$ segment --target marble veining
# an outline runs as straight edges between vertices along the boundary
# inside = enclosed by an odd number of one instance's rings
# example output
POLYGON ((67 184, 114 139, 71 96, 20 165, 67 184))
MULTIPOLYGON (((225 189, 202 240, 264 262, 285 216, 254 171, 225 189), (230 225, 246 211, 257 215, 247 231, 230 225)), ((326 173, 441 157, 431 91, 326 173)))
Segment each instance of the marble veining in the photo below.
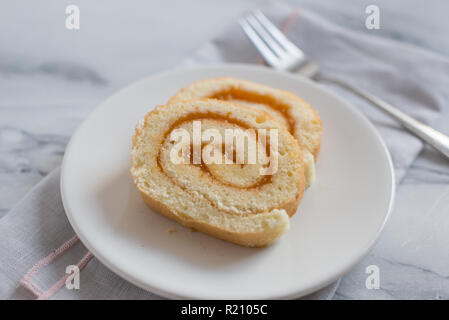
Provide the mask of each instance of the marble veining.
POLYGON ((47 75, 53 77, 58 77, 66 81, 81 82, 86 81, 93 85, 104 85, 108 82, 103 77, 93 70, 81 64, 77 64, 64 61, 46 61, 36 65, 28 65, 28 66, 18 62, 5 64, 0 59, 0 72, 4 77, 19 76, 24 76, 47 75))

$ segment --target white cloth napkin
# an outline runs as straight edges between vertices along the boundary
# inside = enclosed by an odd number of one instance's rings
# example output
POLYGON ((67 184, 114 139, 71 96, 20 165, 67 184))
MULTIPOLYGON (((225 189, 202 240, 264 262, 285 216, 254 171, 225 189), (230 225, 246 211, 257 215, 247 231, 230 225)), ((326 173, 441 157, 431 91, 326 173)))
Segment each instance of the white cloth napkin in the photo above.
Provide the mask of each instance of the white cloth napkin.
MULTIPOLYGON (((25 299, 35 297, 61 299, 159 299, 156 295, 138 288, 111 272, 88 253, 86 249, 77 239, 65 216, 61 201, 59 187, 59 168, 51 173, 27 194, 24 199, 0 220, 0 299, 25 299), (81 267, 80 290, 70 290, 64 287, 66 266, 76 264, 81 267)), ((303 9, 281 4, 271 4, 260 9, 279 26, 283 26, 289 38, 297 44, 316 62, 322 67, 323 73, 331 74, 355 83, 390 102, 421 121, 430 124, 441 115, 441 111, 449 97, 449 60, 424 50, 375 37, 356 33, 337 26, 303 9)), ((363 111, 374 123, 383 137, 392 155, 398 182, 402 177, 422 147, 421 142, 370 105, 337 87, 329 86, 363 111)), ((184 65, 225 62, 255 63, 261 59, 257 52, 247 40, 234 21, 231 28, 208 43, 185 61, 184 65)), ((331 299, 338 286, 338 282, 305 298, 311 299, 331 299)))

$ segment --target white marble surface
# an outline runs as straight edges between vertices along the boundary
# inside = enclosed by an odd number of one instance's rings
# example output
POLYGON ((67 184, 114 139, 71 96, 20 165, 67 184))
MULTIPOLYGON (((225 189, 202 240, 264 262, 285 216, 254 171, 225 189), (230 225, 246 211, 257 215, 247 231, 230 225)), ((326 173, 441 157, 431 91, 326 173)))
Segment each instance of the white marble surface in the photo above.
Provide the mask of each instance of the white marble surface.
MULTIPOLYGON (((244 1, 234 0, 222 1, 139 1, 92 1, 86 0, 33 2, 20 0, 3 5, 0 11, 0 217, 4 215, 26 192, 51 170, 60 164, 66 143, 77 126, 92 108, 122 86, 147 75, 173 66, 237 18, 244 11, 257 6, 258 0, 244 1), (69 31, 64 27, 65 8, 68 3, 79 5, 81 12, 81 31, 69 31)), ((379 241, 372 252, 344 278, 335 296, 339 299, 392 298, 415 299, 449 299, 449 162, 427 147, 416 160, 398 189, 395 209, 379 241), (368 290, 365 286, 365 268, 372 263, 380 267, 380 290, 368 290)), ((331 1, 294 0, 336 22, 354 29, 414 44, 449 56, 449 21, 443 17, 449 6, 444 0, 429 1, 423 8, 419 0, 407 1, 331 1), (369 31, 364 28, 364 8, 371 3, 378 4, 381 9, 381 30, 369 31)), ((445 125, 445 132, 449 134, 449 125, 445 125)))

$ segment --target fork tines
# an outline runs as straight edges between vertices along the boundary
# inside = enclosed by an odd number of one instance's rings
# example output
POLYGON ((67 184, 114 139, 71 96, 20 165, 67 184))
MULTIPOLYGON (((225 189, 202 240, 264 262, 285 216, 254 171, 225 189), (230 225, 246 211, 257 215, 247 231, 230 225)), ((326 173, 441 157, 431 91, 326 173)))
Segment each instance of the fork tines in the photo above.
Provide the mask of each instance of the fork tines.
POLYGON ((303 52, 287 38, 284 35, 260 10, 257 10, 243 18, 241 18, 239 22, 242 28, 249 39, 259 51, 270 66, 279 69, 289 69, 291 65, 301 63, 305 56, 303 52))

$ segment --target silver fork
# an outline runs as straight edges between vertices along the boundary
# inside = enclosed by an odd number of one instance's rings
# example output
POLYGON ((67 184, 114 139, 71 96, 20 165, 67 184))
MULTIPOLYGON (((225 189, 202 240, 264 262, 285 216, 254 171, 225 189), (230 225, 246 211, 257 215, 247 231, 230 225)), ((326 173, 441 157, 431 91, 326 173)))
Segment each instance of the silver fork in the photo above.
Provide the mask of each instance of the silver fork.
POLYGON ((342 87, 367 100, 393 118, 405 128, 429 144, 449 158, 449 137, 438 131, 409 116, 378 97, 363 89, 341 80, 323 75, 319 73, 319 67, 308 59, 302 50, 285 37, 283 33, 269 21, 263 13, 258 10, 239 20, 240 25, 247 36, 264 58, 268 65, 278 70, 293 72, 308 78, 319 81, 325 81, 334 83, 342 87))

